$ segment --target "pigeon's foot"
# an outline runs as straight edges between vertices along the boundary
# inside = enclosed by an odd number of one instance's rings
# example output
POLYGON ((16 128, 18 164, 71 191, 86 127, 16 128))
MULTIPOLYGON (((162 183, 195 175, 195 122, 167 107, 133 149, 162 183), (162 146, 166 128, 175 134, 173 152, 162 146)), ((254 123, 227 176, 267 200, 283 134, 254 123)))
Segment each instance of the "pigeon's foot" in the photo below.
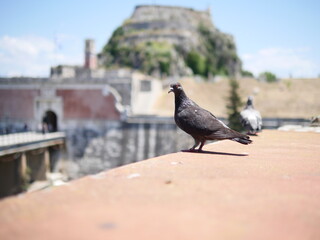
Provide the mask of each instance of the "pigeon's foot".
POLYGON ((205 152, 201 149, 189 148, 191 149, 185 150, 181 150, 184 152, 192 152, 196 153, 196 152, 200 153, 205 152))
POLYGON ((247 135, 252 136, 258 136, 257 132, 249 132, 251 131, 247 132, 247 135))
POLYGON ((191 148, 187 151, 192 152, 196 152, 198 151, 194 148, 191 148))

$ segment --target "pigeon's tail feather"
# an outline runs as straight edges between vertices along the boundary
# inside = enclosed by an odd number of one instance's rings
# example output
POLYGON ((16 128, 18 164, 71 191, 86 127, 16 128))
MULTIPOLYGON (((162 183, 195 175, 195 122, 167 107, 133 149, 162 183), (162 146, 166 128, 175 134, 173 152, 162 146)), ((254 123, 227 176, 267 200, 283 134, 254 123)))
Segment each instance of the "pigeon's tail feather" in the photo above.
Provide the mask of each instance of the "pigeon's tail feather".
POLYGON ((240 143, 243 144, 247 145, 248 144, 252 143, 252 140, 249 139, 249 136, 244 136, 246 137, 237 137, 230 140, 232 140, 240 143))
POLYGON ((215 140, 219 139, 220 140, 227 139, 238 142, 244 144, 249 144, 253 141, 251 141, 249 136, 238 132, 232 129, 228 128, 223 128, 221 131, 215 132, 212 136, 211 140, 215 140))

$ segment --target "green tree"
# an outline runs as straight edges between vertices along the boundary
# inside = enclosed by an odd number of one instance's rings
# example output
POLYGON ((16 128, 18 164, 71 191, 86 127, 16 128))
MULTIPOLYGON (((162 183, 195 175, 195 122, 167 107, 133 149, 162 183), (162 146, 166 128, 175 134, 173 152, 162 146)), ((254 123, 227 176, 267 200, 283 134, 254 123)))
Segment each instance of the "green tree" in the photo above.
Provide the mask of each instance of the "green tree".
POLYGON ((159 61, 159 66, 161 74, 165 74, 168 75, 170 74, 170 62, 168 61, 159 61))
POLYGON ((259 75, 259 79, 261 79, 263 81, 270 82, 268 83, 276 82, 278 81, 277 76, 274 74, 270 72, 266 71, 267 72, 264 72, 259 75))
POLYGON ((105 53, 109 53, 113 56, 115 56, 118 52, 119 48, 118 43, 121 38, 124 34, 124 31, 122 27, 118 27, 113 33, 112 36, 109 41, 107 45, 104 46, 103 51, 105 53))
POLYGON ((237 131, 242 131, 242 126, 240 122, 240 110, 242 106, 242 102, 239 93, 239 85, 238 81, 233 78, 231 78, 229 82, 230 89, 228 98, 226 99, 228 100, 227 107, 229 127, 237 131))
POLYGON ((206 58, 201 55, 195 51, 190 51, 187 56, 186 62, 188 67, 189 67, 192 69, 193 73, 199 75, 206 76, 206 58))
POLYGON ((217 75, 234 76, 236 72, 236 66, 239 65, 241 66, 241 61, 237 55, 236 46, 232 38, 226 34, 219 31, 212 31, 206 26, 200 23, 198 30, 202 40, 201 49, 201 53, 206 59, 206 77, 210 74, 217 75))
POLYGON ((245 70, 242 70, 241 73, 242 76, 245 77, 254 77, 253 73, 249 71, 245 70))

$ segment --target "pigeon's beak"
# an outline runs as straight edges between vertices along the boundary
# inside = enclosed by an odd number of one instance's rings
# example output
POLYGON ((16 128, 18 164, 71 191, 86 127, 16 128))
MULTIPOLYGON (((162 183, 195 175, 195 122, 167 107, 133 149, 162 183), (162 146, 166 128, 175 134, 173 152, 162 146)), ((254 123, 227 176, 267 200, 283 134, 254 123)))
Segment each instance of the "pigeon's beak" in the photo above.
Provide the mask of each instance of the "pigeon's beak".
POLYGON ((169 91, 167 92, 169 93, 174 91, 175 90, 171 87, 169 91))

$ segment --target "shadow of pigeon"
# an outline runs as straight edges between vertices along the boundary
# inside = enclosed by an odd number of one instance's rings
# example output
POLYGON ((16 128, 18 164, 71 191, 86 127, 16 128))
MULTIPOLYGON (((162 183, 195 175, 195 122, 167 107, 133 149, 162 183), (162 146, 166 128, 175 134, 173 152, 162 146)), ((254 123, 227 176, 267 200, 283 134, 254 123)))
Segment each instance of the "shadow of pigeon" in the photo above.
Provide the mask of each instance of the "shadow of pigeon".
POLYGON ((208 154, 221 155, 236 156, 248 156, 248 154, 246 153, 239 154, 235 153, 220 152, 208 151, 203 150, 199 152, 199 151, 182 150, 181 150, 181 152, 193 153, 208 154))

